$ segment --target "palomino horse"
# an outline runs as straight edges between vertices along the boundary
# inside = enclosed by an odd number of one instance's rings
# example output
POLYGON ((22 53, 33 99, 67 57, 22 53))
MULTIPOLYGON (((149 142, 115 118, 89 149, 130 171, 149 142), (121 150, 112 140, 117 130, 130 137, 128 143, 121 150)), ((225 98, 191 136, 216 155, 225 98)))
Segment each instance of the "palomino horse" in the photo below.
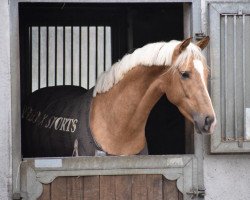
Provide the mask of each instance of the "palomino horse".
POLYGON ((23 138, 24 156, 71 156, 73 151, 78 152, 78 155, 95 155, 96 150, 100 150, 111 155, 121 155, 144 154, 147 152, 145 134, 145 126, 150 112, 161 96, 165 94, 170 102, 177 106, 180 111, 186 118, 192 122, 199 133, 212 133, 216 123, 215 115, 207 88, 207 81, 209 72, 207 64, 201 50, 206 47, 209 41, 209 36, 196 43, 191 43, 191 38, 181 41, 162 42, 149 44, 136 50, 131 54, 126 55, 100 76, 94 89, 87 91, 79 87, 69 86, 62 86, 46 88, 40 90, 33 93, 26 105, 23 114, 23 138))

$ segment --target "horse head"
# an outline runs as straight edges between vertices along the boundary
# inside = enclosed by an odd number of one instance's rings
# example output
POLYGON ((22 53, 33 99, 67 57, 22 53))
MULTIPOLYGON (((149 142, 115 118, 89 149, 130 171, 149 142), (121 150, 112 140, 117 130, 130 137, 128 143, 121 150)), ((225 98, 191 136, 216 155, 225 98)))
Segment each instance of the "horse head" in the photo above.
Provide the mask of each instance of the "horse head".
POLYGON ((207 85, 209 73, 209 68, 205 58, 200 51, 205 48, 209 41, 209 37, 205 37, 204 39, 195 44, 191 42, 191 38, 185 40, 181 42, 175 48, 173 52, 172 59, 172 63, 170 68, 166 68, 165 76, 165 80, 163 82, 162 87, 168 98, 172 103, 176 105, 182 114, 188 119, 192 121, 198 133, 213 133, 216 122, 216 118, 215 114, 210 97, 208 92, 207 85))

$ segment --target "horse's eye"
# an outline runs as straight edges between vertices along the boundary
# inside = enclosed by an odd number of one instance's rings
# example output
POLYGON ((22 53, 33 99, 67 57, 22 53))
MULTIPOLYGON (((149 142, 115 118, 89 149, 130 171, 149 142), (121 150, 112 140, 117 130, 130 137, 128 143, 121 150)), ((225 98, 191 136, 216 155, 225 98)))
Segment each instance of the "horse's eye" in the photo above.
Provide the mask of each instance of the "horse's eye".
POLYGON ((187 79, 190 78, 190 73, 186 71, 182 72, 181 71, 181 76, 183 79, 187 79))

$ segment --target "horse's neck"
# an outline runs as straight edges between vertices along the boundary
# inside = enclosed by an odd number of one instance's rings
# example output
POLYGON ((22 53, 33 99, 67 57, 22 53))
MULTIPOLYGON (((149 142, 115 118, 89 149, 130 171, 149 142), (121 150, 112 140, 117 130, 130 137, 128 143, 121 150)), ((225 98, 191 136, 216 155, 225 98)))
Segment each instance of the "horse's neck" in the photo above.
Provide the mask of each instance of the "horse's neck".
POLYGON ((139 153, 144 148, 145 142, 145 133, 144 131, 147 119, 150 112, 163 93, 160 87, 160 82, 158 78, 164 71, 164 67, 137 67, 127 73, 121 81, 111 88, 109 92, 97 95, 93 100, 91 112, 90 125, 94 136, 96 140, 101 146, 102 148, 110 154, 121 155, 126 155, 139 153))

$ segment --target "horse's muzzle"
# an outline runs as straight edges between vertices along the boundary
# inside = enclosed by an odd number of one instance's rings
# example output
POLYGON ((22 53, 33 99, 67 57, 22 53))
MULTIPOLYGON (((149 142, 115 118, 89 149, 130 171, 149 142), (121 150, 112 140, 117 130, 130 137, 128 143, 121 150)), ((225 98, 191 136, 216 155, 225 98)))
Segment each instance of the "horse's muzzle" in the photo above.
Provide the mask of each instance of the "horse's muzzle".
POLYGON ((214 131, 214 129, 216 125, 216 118, 213 116, 208 115, 204 117, 202 116, 194 116, 194 123, 196 131, 196 132, 202 134, 200 133, 205 133, 212 134, 214 131))

